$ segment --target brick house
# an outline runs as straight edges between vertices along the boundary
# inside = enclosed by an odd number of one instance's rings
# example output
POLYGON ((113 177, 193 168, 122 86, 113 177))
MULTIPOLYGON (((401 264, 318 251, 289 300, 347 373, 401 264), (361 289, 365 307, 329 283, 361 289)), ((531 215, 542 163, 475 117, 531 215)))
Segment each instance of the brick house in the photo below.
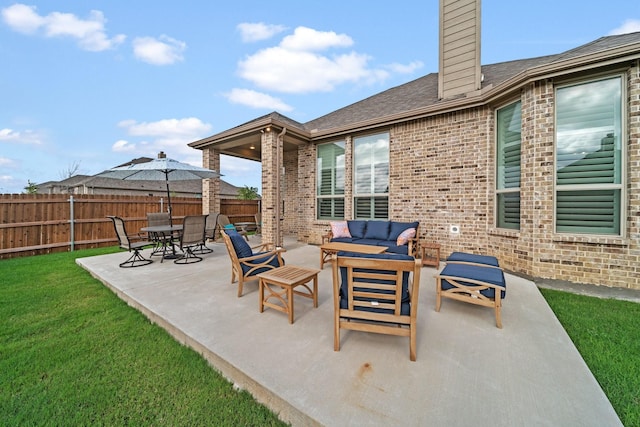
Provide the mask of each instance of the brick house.
MULTIPOLYGON (((333 219, 367 219, 420 220, 419 239, 441 243, 443 257, 455 250, 496 255, 505 269, 524 277, 640 289, 640 33, 603 37, 560 54, 480 66, 480 21, 479 0, 441 0, 440 71, 390 89, 306 123, 300 123, 274 112, 189 145, 203 151, 203 166, 219 171, 221 153, 262 162, 263 238, 280 242, 283 234, 295 234, 300 241, 318 245, 333 219)), ((203 200, 205 212, 219 210, 219 180, 204 183, 203 200)))

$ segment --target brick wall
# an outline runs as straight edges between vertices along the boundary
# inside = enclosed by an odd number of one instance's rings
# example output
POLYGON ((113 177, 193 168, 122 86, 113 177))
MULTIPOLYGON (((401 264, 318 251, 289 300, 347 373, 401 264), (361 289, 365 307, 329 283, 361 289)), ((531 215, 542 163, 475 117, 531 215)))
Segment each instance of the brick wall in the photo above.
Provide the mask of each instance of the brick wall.
MULTIPOLYGON (((399 221, 420 220, 420 240, 441 242, 443 258, 453 251, 494 254, 507 270, 530 277, 640 289, 640 69, 633 67, 628 71, 627 164, 627 217, 625 237, 559 235, 554 232, 554 82, 547 80, 530 83, 509 101, 520 99, 522 103, 522 125, 521 227, 519 231, 496 229, 494 214, 495 145, 494 138, 494 109, 504 104, 475 108, 402 123, 390 128, 390 218, 399 221), (460 226, 460 233, 451 233, 450 225, 460 226)), ((298 151, 298 185, 299 239, 309 243, 320 243, 321 237, 329 228, 329 222, 315 220, 315 146, 305 146, 298 151)), ((351 218, 351 137, 346 142, 346 217, 351 218)))

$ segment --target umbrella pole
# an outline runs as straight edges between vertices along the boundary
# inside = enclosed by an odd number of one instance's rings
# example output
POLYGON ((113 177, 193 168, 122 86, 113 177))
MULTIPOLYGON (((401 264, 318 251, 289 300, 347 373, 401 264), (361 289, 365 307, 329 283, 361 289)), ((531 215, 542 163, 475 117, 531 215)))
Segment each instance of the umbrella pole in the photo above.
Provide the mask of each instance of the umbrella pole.
POLYGON ((165 179, 167 192, 168 204, 168 209, 170 222, 170 226, 172 226, 172 208, 170 194, 169 184, 168 177, 168 173, 165 172, 165 179))

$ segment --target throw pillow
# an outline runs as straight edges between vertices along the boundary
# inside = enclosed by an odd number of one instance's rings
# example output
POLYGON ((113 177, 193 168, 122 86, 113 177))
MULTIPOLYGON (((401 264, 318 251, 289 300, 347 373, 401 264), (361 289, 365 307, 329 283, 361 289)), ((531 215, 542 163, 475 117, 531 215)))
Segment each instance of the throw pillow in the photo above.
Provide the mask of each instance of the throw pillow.
POLYGON ((416 229, 414 228, 409 228, 405 230, 398 236, 396 244, 400 246, 407 244, 410 239, 416 236, 416 229))
POLYGON ((348 228, 347 221, 336 221, 334 222, 330 222, 331 230, 333 238, 348 238, 352 237, 350 233, 348 228))
POLYGON ((236 227, 232 224, 226 224, 225 226, 224 224, 224 229, 227 230, 236 230, 236 227))

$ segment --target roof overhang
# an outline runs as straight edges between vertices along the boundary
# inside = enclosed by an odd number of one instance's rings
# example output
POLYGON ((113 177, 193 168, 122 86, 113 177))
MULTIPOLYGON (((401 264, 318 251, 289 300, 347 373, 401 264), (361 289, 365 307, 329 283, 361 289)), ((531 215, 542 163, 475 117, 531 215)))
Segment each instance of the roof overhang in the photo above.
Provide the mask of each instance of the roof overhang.
POLYGON ((222 154, 258 161, 261 161, 261 147, 262 133, 269 132, 281 133, 283 129, 286 129, 283 140, 283 147, 284 151, 290 151, 295 150, 299 145, 310 143, 310 137, 309 133, 302 129, 282 120, 277 120, 270 116, 257 119, 217 134, 188 144, 191 148, 202 149, 212 146, 222 154))

